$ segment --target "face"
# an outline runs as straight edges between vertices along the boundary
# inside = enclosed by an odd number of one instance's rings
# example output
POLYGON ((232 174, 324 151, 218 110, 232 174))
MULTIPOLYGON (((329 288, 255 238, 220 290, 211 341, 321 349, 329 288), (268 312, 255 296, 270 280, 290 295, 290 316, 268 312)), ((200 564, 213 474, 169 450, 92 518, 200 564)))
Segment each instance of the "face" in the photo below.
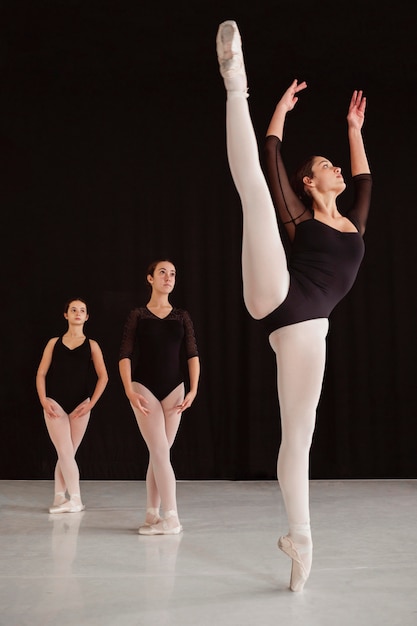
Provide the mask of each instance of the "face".
POLYGON ((341 168, 332 164, 329 160, 324 157, 319 156, 314 159, 312 167, 312 172, 313 176, 311 178, 306 176, 304 177, 303 181, 308 190, 309 188, 311 194, 315 188, 318 192, 325 193, 329 191, 333 191, 339 194, 345 189, 346 185, 341 172, 341 168))
POLYGON ((151 286, 153 291, 160 293, 171 293, 175 285, 176 273, 175 266, 171 263, 167 261, 162 261, 156 265, 153 275, 148 274, 147 279, 151 286))
POLYGON ((68 309, 66 313, 64 313, 64 317, 68 320, 69 324, 76 325, 82 325, 86 322, 88 318, 87 307, 85 303, 79 300, 75 300, 69 303, 68 309))

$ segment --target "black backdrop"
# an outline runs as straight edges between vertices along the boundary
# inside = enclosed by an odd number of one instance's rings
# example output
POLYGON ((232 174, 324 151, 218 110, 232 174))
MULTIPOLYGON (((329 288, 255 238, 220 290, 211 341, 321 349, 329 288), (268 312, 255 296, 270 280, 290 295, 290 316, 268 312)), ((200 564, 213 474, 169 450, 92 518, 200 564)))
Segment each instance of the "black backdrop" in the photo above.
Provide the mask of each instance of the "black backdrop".
POLYGON ((273 353, 255 322, 246 314, 242 299, 240 264, 241 211, 226 162, 224 122, 225 94, 217 69, 215 37, 219 21, 236 18, 243 34, 250 89, 250 106, 260 145, 277 99, 295 76, 310 84, 287 123, 285 155, 290 167, 309 153, 324 153, 347 170, 348 158, 345 116, 352 89, 363 87, 369 100, 364 133, 374 177, 373 205, 366 235, 367 254, 353 290, 332 314, 328 348, 328 365, 311 460, 312 478, 416 477, 416 407, 415 390, 416 246, 415 165, 417 85, 414 7, 402 2, 259 1, 251 3, 209 0, 160 4, 117 0, 17 0, 0 2, 0 151, 2 304, 0 477, 11 479, 51 479, 56 455, 47 435, 33 380, 46 340, 66 329, 61 309, 66 298, 81 294, 90 302, 90 319, 85 329, 103 348, 110 375, 109 386, 95 409, 78 457, 83 479, 144 479, 147 455, 117 375, 117 355, 123 322, 130 307, 145 302, 144 271, 152 259, 168 255, 177 265, 178 279, 172 302, 189 310, 194 319, 202 363, 200 394, 184 418, 172 455, 179 479, 269 479, 275 476, 276 455, 280 436, 273 353))

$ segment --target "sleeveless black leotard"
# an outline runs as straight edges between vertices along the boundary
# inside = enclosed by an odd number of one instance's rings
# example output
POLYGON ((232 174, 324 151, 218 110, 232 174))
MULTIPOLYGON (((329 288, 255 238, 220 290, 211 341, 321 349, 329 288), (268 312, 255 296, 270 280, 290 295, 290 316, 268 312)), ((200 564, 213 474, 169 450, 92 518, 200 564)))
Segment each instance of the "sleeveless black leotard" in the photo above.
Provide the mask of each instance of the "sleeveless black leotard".
POLYGON ((46 392, 47 396, 53 399, 69 414, 82 402, 91 396, 90 383, 90 378, 92 363, 91 348, 89 339, 87 337, 82 344, 76 348, 70 349, 63 344, 62 337, 59 337, 55 344, 53 351, 51 364, 46 377, 46 392))
POLYGON ((154 394, 157 399, 161 401, 185 379, 185 371, 184 364, 186 360, 198 355, 193 324, 187 311, 175 307, 165 318, 160 318, 155 315, 146 307, 140 307, 131 311, 125 323, 120 351, 119 359, 129 358, 132 363, 132 380, 141 383, 154 394))
POLYGON ((371 174, 361 174, 353 177, 355 196, 353 204, 345 216, 357 227, 357 232, 341 232, 315 219, 313 212, 307 209, 291 188, 281 155, 281 141, 276 136, 268 136, 265 145, 265 163, 268 183, 278 219, 286 230, 292 229, 293 240, 287 248, 287 260, 290 277, 290 287, 286 298, 280 306, 260 321, 268 334, 281 327, 316 318, 327 318, 333 309, 348 292, 351 288, 357 275, 364 253, 363 235, 369 210, 372 183, 371 174))

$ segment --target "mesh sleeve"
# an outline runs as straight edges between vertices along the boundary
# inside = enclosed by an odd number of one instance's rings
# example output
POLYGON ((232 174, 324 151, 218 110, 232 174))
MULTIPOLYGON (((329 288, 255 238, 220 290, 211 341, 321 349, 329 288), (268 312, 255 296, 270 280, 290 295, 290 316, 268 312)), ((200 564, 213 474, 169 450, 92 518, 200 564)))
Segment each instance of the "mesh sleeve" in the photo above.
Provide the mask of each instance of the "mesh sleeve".
POLYGON ((187 311, 183 311, 184 336, 185 354, 187 359, 198 356, 198 352, 194 329, 194 327, 190 316, 187 311))
POLYGON ((311 213, 297 196, 291 187, 281 154, 281 147, 282 143, 280 139, 273 135, 271 135, 266 138, 264 150, 265 165, 267 180, 271 195, 279 221, 283 224, 291 242, 294 237, 296 224, 311 218, 311 213))
POLYGON ((136 331, 138 319, 138 311, 137 309, 130 312, 126 320, 123 331, 121 344, 119 354, 119 360, 126 358, 132 359, 133 351, 134 348, 136 331))
POLYGON ((347 216, 356 226, 361 235, 363 235, 365 231, 370 206, 372 186, 372 179, 371 174, 360 174, 353 177, 353 182, 355 190, 355 199, 352 208, 348 211, 347 216))

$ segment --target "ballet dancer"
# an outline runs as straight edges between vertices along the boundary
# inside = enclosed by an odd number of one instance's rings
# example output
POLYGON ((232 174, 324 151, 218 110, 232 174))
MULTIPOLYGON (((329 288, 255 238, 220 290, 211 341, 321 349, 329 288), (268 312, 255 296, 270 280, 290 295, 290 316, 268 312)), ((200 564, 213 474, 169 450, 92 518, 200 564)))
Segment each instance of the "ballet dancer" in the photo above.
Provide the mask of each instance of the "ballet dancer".
POLYGON ((64 316, 68 323, 68 329, 62 336, 50 339, 46 345, 36 374, 36 386, 49 435, 58 455, 54 476, 54 486, 55 492, 53 504, 48 511, 52 514, 81 512, 85 507, 82 502, 80 493, 79 468, 74 457, 87 429, 91 411, 103 393, 108 381, 108 376, 101 349, 97 342, 86 337, 84 333, 84 325, 89 316, 86 302, 79 297, 66 303, 64 310, 64 316), (95 387, 92 394, 90 388, 90 366, 93 365, 97 376, 95 387), (65 497, 68 491, 69 498, 65 497))
POLYGON ((325 157, 316 154, 299 168, 291 186, 285 169, 280 152, 286 116, 296 105, 299 92, 307 87, 306 83, 294 80, 277 104, 268 128, 265 147, 267 180, 261 168, 257 143, 249 112, 247 84, 240 34, 236 22, 229 20, 220 24, 217 35, 217 55, 227 94, 226 115, 227 154, 232 177, 241 200, 243 215, 242 268, 244 300, 249 314, 263 325, 276 356, 278 392, 282 434, 277 463, 277 475, 287 514, 289 527, 288 534, 279 538, 277 546, 292 559, 290 589, 296 592, 302 590, 311 570, 313 547, 310 523, 309 494, 309 455, 324 375, 329 314, 352 287, 364 254, 363 236, 369 209, 372 182, 362 136, 366 100, 361 90, 353 92, 347 115, 352 181, 355 192, 354 202, 345 216, 337 209, 337 199, 346 186, 341 170, 325 157), (285 252, 277 220, 282 224, 290 245, 289 252, 285 252))
POLYGON ((188 312, 172 306, 168 298, 175 286, 176 276, 175 266, 168 259, 152 262, 147 271, 147 280, 151 293, 147 304, 130 312, 125 324, 120 352, 119 369, 125 392, 129 400, 140 430, 149 451, 149 463, 146 476, 147 506, 145 521, 138 531, 142 535, 169 535, 182 533, 183 528, 179 521, 176 496, 176 480, 169 454, 180 424, 182 412, 191 406, 197 393, 200 371, 200 364, 192 320, 188 312), (185 395, 185 374, 182 365, 183 350, 187 361, 190 387, 185 395), (164 512, 164 517, 159 516, 161 504, 164 512))

